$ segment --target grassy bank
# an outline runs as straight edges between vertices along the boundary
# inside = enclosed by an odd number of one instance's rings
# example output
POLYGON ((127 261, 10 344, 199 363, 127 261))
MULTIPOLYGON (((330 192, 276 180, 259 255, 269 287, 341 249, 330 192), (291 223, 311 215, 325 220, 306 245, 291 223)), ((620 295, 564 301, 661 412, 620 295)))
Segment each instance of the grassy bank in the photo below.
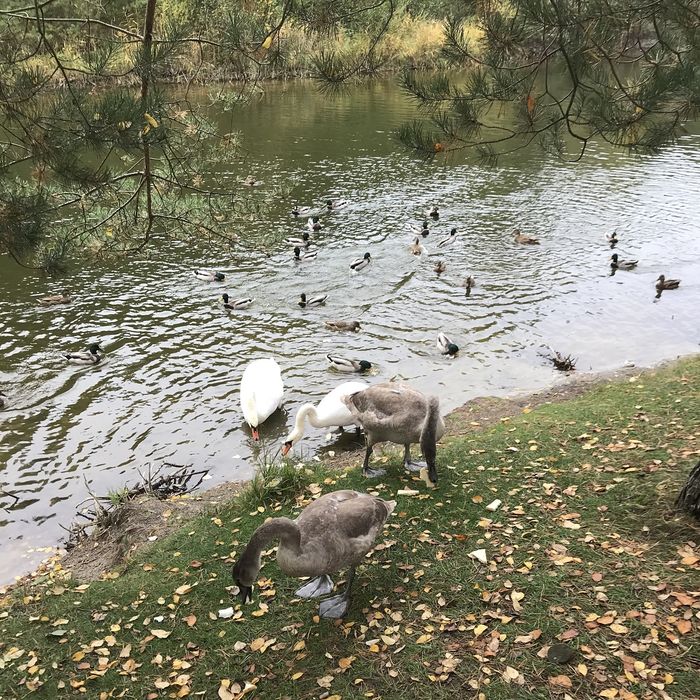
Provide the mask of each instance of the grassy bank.
POLYGON ((530 410, 482 431, 446 439, 438 452, 441 482, 435 491, 403 474, 398 456, 388 460, 389 474, 380 484, 367 484, 357 472, 288 470, 262 478, 234 502, 194 522, 96 583, 77 587, 59 568, 5 598, 0 612, 0 694, 5 697, 57 697, 82 694, 89 698, 242 697, 279 698, 567 698, 691 698, 700 696, 699 642, 700 614, 698 525, 672 511, 673 498, 698 457, 700 360, 695 357, 668 368, 598 387, 576 399, 530 410), (399 502, 376 549, 359 572, 351 613, 343 623, 316 619, 316 602, 292 599, 297 582, 281 575, 271 555, 266 557, 254 603, 241 609, 228 591, 231 563, 254 529, 268 516, 291 515, 320 493, 340 488, 368 489, 399 502), (567 664, 547 660, 547 647, 563 642, 576 651, 567 664), (477 548, 486 549, 487 566, 468 557, 477 548), (484 507, 496 497, 504 503, 495 513, 484 507), (234 606, 231 619, 220 619, 217 611, 234 606), (417 490, 414 496, 396 496, 398 489, 417 490))
MULTIPOLYGON (((256 79, 263 80, 283 80, 316 75, 315 57, 322 52, 342 55, 346 61, 360 60, 367 52, 370 46, 371 36, 364 32, 340 30, 332 35, 320 35, 299 24, 288 23, 277 36, 275 50, 268 55, 249 56, 241 52, 224 51, 206 44, 202 45, 192 42, 181 45, 170 60, 157 64, 157 79, 167 82, 180 82, 209 83, 256 79)), ((375 47, 374 56, 379 73, 391 73, 410 65, 418 69, 435 69, 442 65, 443 24, 441 20, 400 12, 392 21, 386 32, 375 47)), ((108 73, 116 77, 99 82, 137 83, 140 75, 133 70, 140 51, 138 44, 125 42, 122 46, 114 49, 108 73)), ((71 79, 80 83, 91 70, 83 45, 82 36, 65 38, 57 54, 71 79)), ((39 54, 27 61, 26 67, 35 71, 47 81, 63 85, 64 75, 56 71, 53 56, 39 54)))

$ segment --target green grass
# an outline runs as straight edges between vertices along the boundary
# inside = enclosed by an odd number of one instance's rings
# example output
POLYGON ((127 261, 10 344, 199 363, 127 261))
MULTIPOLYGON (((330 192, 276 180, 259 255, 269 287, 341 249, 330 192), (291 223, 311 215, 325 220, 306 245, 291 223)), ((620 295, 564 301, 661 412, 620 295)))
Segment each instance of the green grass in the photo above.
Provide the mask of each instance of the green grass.
POLYGON ((516 416, 481 432, 445 440, 438 453, 441 482, 433 491, 401 472, 399 454, 388 461, 389 475, 379 484, 364 481, 356 468, 347 472, 267 468, 243 495, 219 511, 200 518, 138 556, 125 569, 83 588, 67 579, 59 566, 9 595, 0 609, 0 696, 53 698, 81 694, 89 698, 239 697, 219 690, 223 679, 235 691, 251 682, 250 698, 484 698, 502 700, 537 698, 690 698, 700 696, 699 655, 698 524, 672 511, 674 497, 698 457, 700 359, 692 358, 668 368, 595 388, 581 397, 516 416), (341 488, 367 489, 399 502, 373 554, 358 572, 352 608, 346 621, 335 623, 315 618, 317 602, 293 599, 298 582, 282 575, 271 556, 266 556, 254 604, 240 609, 229 591, 231 563, 255 528, 268 516, 292 515, 319 493, 341 488), (545 649, 562 638, 577 651, 565 666, 547 661, 545 649), (469 551, 486 548, 487 567, 469 558, 469 551), (496 496, 504 503, 494 514, 484 508, 496 496), (217 610, 234 606, 232 619, 218 619, 217 610), (397 489, 418 489, 418 496, 396 496, 397 489))

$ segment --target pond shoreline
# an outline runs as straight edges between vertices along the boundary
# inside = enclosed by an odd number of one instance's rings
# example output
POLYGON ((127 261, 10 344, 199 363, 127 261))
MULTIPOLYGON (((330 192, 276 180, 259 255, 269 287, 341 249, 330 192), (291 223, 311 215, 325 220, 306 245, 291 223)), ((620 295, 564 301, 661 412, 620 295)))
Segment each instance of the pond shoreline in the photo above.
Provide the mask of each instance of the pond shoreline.
MULTIPOLYGON (((31 582, 57 568, 80 573, 74 579, 85 583, 95 580, 112 569, 124 566, 135 553, 144 551, 154 542, 174 533, 199 516, 214 512, 232 501, 253 479, 241 481, 230 481, 184 496, 163 500, 143 497, 129 503, 126 527, 138 541, 125 541, 120 532, 107 530, 89 538, 69 551, 57 547, 56 553, 13 582, 0 587, 0 595, 31 582)), ((520 392, 507 397, 487 396, 474 397, 445 415, 446 431, 441 443, 486 430, 502 422, 545 405, 563 403, 583 395, 604 384, 616 383, 628 378, 656 373, 684 361, 700 357, 700 353, 691 353, 644 367, 623 367, 603 372, 569 373, 566 379, 545 389, 532 392, 520 392)), ((365 452, 361 449, 348 451, 320 460, 324 467, 334 470, 344 470, 356 467, 365 452)), ((375 447, 375 456, 398 453, 400 448, 386 443, 375 447)))

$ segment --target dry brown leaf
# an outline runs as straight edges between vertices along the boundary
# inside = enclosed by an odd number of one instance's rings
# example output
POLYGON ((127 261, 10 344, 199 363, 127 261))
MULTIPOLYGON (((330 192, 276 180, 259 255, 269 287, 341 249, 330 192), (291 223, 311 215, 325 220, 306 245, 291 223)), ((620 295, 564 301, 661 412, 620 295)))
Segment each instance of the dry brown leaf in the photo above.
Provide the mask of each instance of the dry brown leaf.
POLYGON ((229 679, 222 679, 218 691, 218 696, 220 700, 234 700, 239 694, 241 690, 240 685, 233 683, 233 685, 229 679))
POLYGON ((149 630, 152 635, 160 639, 164 639, 170 636, 171 635, 171 631, 169 631, 161 629, 153 629, 149 630))
POLYGON ((344 669, 345 669, 349 668, 355 659, 357 657, 353 656, 348 656, 350 657, 344 657, 340 659, 339 658, 338 664, 339 668, 344 669))
POLYGON ((192 627, 196 624, 197 618, 194 614, 191 614, 187 616, 182 618, 182 620, 189 626, 187 627, 192 627))
POLYGON ((572 688, 572 681, 567 675, 561 674, 562 675, 553 676, 548 679, 549 684, 555 687, 568 688, 566 689, 572 688))
POLYGON ((690 620, 683 619, 676 622, 676 627, 681 634, 686 634, 692 630, 692 624, 690 620))
POLYGON ((330 688, 331 685, 334 679, 333 675, 327 675, 316 679, 317 685, 323 688, 330 688))

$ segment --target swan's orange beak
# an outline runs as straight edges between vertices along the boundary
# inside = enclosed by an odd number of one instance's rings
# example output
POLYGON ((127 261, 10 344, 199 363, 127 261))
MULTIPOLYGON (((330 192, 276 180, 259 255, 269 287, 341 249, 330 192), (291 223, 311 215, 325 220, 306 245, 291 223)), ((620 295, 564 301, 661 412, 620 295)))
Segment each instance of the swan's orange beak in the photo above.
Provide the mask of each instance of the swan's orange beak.
POLYGON ((292 447, 292 441, 288 441, 284 443, 284 444, 281 451, 282 456, 286 456, 291 449, 292 447))
POLYGON ((257 427, 251 427, 251 429, 253 440, 257 442, 260 438, 259 433, 257 427))

